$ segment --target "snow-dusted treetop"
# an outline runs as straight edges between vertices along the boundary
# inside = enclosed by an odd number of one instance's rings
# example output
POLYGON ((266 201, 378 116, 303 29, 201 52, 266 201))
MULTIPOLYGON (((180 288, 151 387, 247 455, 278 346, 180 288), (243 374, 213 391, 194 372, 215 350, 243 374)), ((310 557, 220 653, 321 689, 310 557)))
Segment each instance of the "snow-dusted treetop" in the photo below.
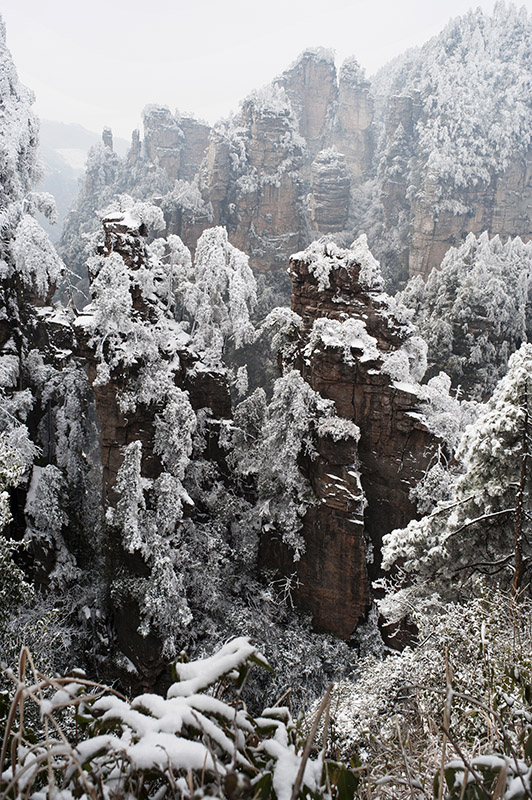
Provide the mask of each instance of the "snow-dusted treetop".
POLYGON ((45 231, 35 219, 28 215, 24 215, 17 226, 15 233, 15 238, 12 244, 12 252, 15 258, 17 270, 27 288, 33 288, 39 296, 43 297, 47 294, 49 286, 56 283, 63 268, 63 264, 45 231))
POLYGON ((252 103, 255 109, 263 115, 270 115, 274 116, 281 115, 289 116, 292 112, 290 102, 284 88, 274 83, 269 83, 260 89, 254 91, 244 100, 242 105, 246 103, 252 103))
POLYGON ((367 81, 364 70, 354 56, 352 56, 345 59, 340 68, 340 81, 350 83, 353 87, 367 85, 367 81))
POLYGON ((499 378, 505 373, 508 357, 527 339, 527 331, 530 327, 528 294, 532 272, 532 243, 524 243, 517 237, 504 243, 496 236, 490 238, 486 231, 477 237, 471 232, 462 245, 448 250, 439 269, 432 271, 425 284, 419 277, 413 278, 399 297, 414 313, 414 320, 428 345, 429 363, 433 371, 444 369, 451 377, 455 386, 460 385, 471 397, 481 398, 489 396, 499 378))
POLYGON ((219 364, 226 341, 231 338, 236 349, 251 341, 254 335, 254 329, 249 317, 256 304, 256 283, 249 265, 249 257, 229 243, 226 228, 216 227, 204 231, 198 242, 195 259, 193 280, 183 285, 184 305, 192 320, 192 344, 202 355, 204 362, 213 366, 219 364))
POLYGON ((295 69, 308 60, 322 61, 335 66, 335 52, 333 49, 321 47, 313 47, 304 49, 299 55, 289 66, 285 72, 289 72, 295 69))
MULTIPOLYGON (((6 45, 5 25, 0 18, 0 95, 2 99, 2 109, 0 131, 0 178, 2 186, 2 193, 13 200, 22 198, 39 176, 36 150, 38 129, 38 122, 30 107, 34 100, 33 93, 20 83, 9 51, 6 45)), ((6 212, 4 207, 0 222, 4 225, 6 220, 2 218, 6 212)))
POLYGON ((381 290, 384 284, 379 263, 372 254, 369 248, 366 234, 362 234, 350 245, 350 250, 353 254, 356 260, 361 266, 359 277, 359 282, 364 286, 376 290, 381 290))
POLYGON ((291 260, 304 262, 312 275, 316 278, 320 291, 329 288, 331 271, 341 268, 354 271, 359 270, 358 281, 364 289, 375 291, 382 291, 383 283, 379 262, 372 255, 368 247, 366 234, 362 234, 348 249, 340 247, 327 237, 323 237, 313 242, 304 250, 293 255, 291 260))
POLYGON ((45 297, 50 285, 56 281, 62 265, 45 233, 30 215, 41 209, 52 217, 54 209, 50 196, 40 195, 31 192, 31 188, 40 176, 37 156, 38 122, 31 109, 34 98, 32 93, 20 83, 9 51, 6 45, 5 27, 0 18, 0 95, 2 99, 0 113, 0 184, 2 188, 2 201, 0 205, 0 277, 10 280, 18 273, 25 288, 45 297))
POLYGON ((421 112, 416 128, 417 150, 425 166, 442 187, 442 203, 454 188, 474 185, 480 181, 489 182, 491 173, 505 169, 513 158, 526 151, 532 142, 532 52, 529 45, 532 37, 532 21, 524 8, 518 10, 513 4, 497 3, 492 16, 478 9, 451 21, 442 33, 430 40, 416 53, 410 52, 399 65, 392 65, 395 81, 391 92, 407 95, 415 93, 421 112))
POLYGON ((142 225, 157 231, 164 230, 166 225, 164 220, 164 216, 160 208, 152 203, 134 199, 126 193, 116 197, 113 201, 99 216, 107 221, 115 221, 135 231, 142 225))

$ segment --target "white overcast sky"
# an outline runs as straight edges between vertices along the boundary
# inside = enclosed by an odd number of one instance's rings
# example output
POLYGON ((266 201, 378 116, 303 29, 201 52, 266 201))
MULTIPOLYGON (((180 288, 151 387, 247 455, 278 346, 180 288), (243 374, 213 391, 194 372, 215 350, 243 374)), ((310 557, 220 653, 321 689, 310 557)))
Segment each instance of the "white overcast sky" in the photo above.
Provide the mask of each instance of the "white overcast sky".
MULTIPOLYGON (((111 126, 115 135, 130 138, 131 131, 140 124, 140 114, 146 103, 161 103, 188 112, 212 122, 236 110, 241 99, 279 74, 307 47, 322 46, 336 50, 337 63, 354 54, 369 75, 409 47, 420 45, 437 33, 453 18, 479 6, 491 13, 494 0, 472 3, 467 0, 268 0, 259 4, 249 0, 0 0, 0 10, 7 27, 7 42, 22 81, 36 93, 35 110, 41 117, 66 122, 76 122, 98 133, 105 125, 111 126)), ((532 9, 532 0, 520 4, 532 9)))

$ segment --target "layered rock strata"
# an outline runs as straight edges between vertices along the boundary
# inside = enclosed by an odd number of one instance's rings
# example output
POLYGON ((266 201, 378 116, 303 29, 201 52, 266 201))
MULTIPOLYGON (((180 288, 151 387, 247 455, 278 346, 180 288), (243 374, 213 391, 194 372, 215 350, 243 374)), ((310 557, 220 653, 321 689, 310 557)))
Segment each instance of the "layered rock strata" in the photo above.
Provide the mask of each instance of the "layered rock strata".
POLYGON ((285 573, 294 569, 302 585, 296 592, 298 604, 313 615, 315 627, 348 639, 367 611, 371 594, 370 581, 378 575, 383 535, 408 523, 417 513, 408 493, 419 482, 440 442, 423 421, 423 403, 416 380, 417 368, 412 328, 397 317, 391 299, 383 293, 379 269, 362 237, 351 251, 322 240, 290 259, 290 275, 293 286, 292 309, 303 320, 294 365, 315 391, 334 402, 338 415, 355 423, 361 431, 357 447, 350 438, 317 443, 319 457, 305 465, 318 502, 305 516, 302 532, 307 548, 300 561, 290 564, 288 553, 277 544, 268 543, 265 559, 285 573), (406 375, 400 380, 391 365, 403 359, 406 375))
POLYGON ((191 196, 181 191, 164 206, 169 232, 178 234, 193 252, 201 232, 213 224, 226 226, 231 243, 249 255, 251 266, 259 273, 278 275, 292 252, 307 245, 316 234, 344 230, 348 222, 351 187, 365 179, 370 173, 374 146, 373 103, 369 85, 355 59, 347 60, 338 76, 331 51, 320 48, 304 52, 294 64, 269 86, 244 100, 237 116, 210 129, 190 118, 182 118, 163 107, 147 107, 144 116, 144 147, 136 141, 130 154, 130 164, 136 168, 161 167, 170 180, 184 180, 199 188, 201 195, 191 206, 191 196), (337 155, 331 159, 331 148, 336 148, 337 155))
POLYGON ((294 598, 299 607, 312 615, 313 623, 316 630, 330 633, 347 640, 367 613, 370 601, 370 588, 366 564, 367 550, 364 532, 364 510, 366 503, 358 469, 357 439, 349 436, 337 440, 333 432, 321 431, 316 443, 317 458, 305 462, 303 469, 311 484, 316 503, 307 511, 301 533, 305 542, 305 550, 299 561, 294 562, 291 551, 278 539, 266 534, 262 536, 259 560, 263 568, 274 568, 289 577, 294 587, 294 598))

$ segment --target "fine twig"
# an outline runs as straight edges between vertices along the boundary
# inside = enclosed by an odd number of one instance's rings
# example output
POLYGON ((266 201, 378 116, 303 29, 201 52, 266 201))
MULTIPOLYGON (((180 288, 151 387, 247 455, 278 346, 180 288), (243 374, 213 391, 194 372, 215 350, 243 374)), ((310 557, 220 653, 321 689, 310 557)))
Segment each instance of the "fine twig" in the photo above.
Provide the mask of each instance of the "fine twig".
POLYGON ((292 790, 291 800, 296 800, 300 790, 303 779, 305 767, 311 752, 313 742, 316 735, 320 720, 324 712, 330 701, 330 695, 334 684, 330 684, 321 702, 311 730, 307 738, 300 765, 292 790))

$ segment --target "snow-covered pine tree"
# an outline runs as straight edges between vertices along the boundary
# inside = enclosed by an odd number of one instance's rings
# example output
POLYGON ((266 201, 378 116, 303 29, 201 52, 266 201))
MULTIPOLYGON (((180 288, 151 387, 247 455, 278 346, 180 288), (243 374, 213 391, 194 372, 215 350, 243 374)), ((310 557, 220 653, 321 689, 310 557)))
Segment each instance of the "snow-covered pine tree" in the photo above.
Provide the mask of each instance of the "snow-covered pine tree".
MULTIPOLYGON (((2 478, 3 511, 9 498, 9 512, 2 514, 2 585, 11 588, 11 616, 1 642, 5 653, 19 649, 24 632, 36 628, 35 619, 46 616, 45 607, 51 605, 61 614, 76 616, 80 606, 87 601, 86 584, 80 581, 79 564, 87 559, 87 519, 92 502, 87 483, 88 465, 84 454, 89 448, 86 378, 74 354, 75 343, 68 313, 49 305, 63 266, 48 238, 33 216, 39 210, 53 218, 54 206, 51 196, 32 192, 31 187, 38 177, 37 160, 38 123, 31 110, 32 94, 19 83, 5 40, 3 24, 0 31, 0 82, 3 110, 0 132, 0 194, 2 236, 0 246, 0 434, 5 468, 2 478), (23 540, 28 552, 17 557, 40 595, 34 598, 27 582, 23 597, 16 587, 21 574, 8 557, 12 548, 6 539, 23 540), (15 599, 25 600, 20 616, 14 616, 15 599), (65 612, 65 591, 68 595, 68 608, 65 612)), ((34 638, 37 647, 49 652, 51 668, 61 667, 59 649, 52 646, 45 623, 34 638)), ((68 638, 67 627, 55 626, 55 632, 68 638)), ((92 517, 92 537, 96 520, 92 517)), ((89 560, 94 565, 94 552, 89 560)))
POLYGON ((183 304, 191 320, 191 346, 201 354, 203 362, 211 367, 221 364, 225 348, 237 349, 253 340, 254 330, 250 317, 256 305, 256 284, 247 256, 229 243, 226 228, 217 227, 206 230, 199 239, 194 262, 193 279, 179 287, 183 297, 183 304))
POLYGON ((399 295, 400 300, 414 310, 414 321, 428 345, 429 377, 443 369, 451 378, 454 388, 460 387, 465 394, 476 399, 485 399, 490 395, 498 379, 505 373, 509 356, 525 341, 531 326, 529 316, 529 295, 532 270, 532 243, 525 244, 518 237, 503 243, 497 235, 492 238, 485 232, 478 238, 471 232, 461 247, 449 249, 439 269, 433 269, 425 284, 420 277, 415 277, 399 295))
MULTIPOLYGON (((383 568, 389 570, 397 566, 401 575, 398 591, 392 592, 385 602, 387 614, 399 618, 415 597, 431 595, 436 590, 442 598, 467 597, 471 592, 471 577, 480 574, 502 587, 512 587, 517 594, 525 584, 532 564, 530 541, 531 525, 528 512, 532 482, 531 418, 532 408, 532 345, 524 344, 510 359, 507 375, 500 380, 484 411, 474 423, 467 428, 457 452, 457 459, 463 470, 457 475, 446 499, 438 503, 431 513, 419 520, 414 520, 404 529, 394 531, 385 538, 383 550, 383 568)), ((448 472, 443 479, 450 480, 448 472)))

